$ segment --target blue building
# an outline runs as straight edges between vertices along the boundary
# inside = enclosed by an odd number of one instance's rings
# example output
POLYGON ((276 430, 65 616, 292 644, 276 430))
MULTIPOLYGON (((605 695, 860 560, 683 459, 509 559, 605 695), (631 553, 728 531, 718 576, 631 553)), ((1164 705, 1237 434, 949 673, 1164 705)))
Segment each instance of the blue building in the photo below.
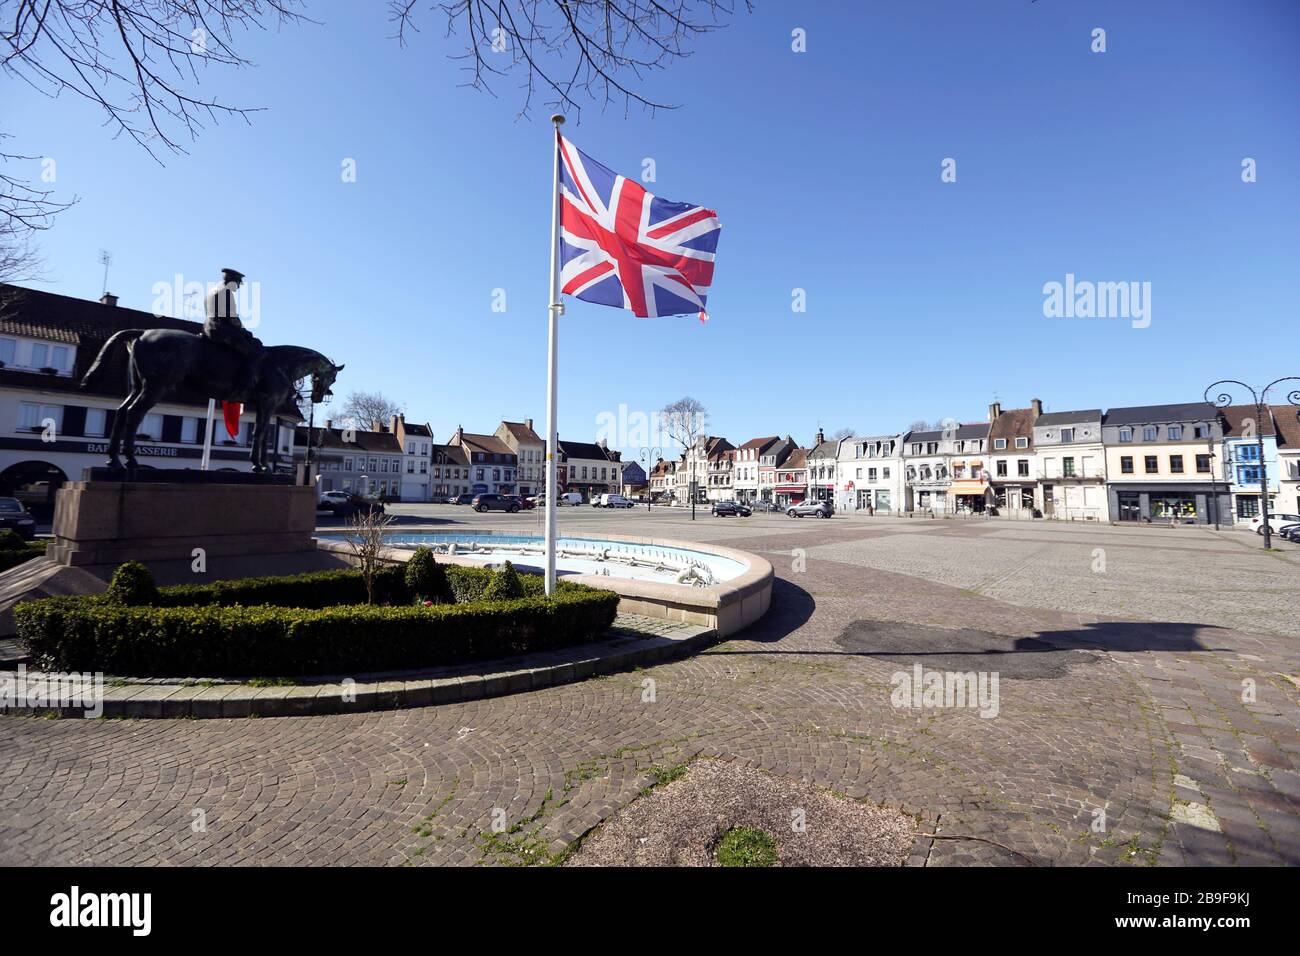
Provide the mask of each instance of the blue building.
POLYGON ((1260 479, 1262 466, 1266 478, 1270 512, 1275 510, 1280 481, 1276 432, 1271 412, 1265 406, 1262 419, 1255 405, 1226 406, 1222 411, 1225 423, 1221 473, 1231 495, 1234 521, 1241 524, 1260 514, 1260 479))

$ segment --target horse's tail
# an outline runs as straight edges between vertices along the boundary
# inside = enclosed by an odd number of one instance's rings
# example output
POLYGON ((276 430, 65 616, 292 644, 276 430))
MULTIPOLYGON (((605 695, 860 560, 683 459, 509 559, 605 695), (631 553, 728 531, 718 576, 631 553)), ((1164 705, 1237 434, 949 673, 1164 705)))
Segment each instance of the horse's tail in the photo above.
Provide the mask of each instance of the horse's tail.
POLYGON ((141 329, 126 329, 116 333, 107 340, 80 382, 80 388, 84 389, 88 387, 92 379, 102 364, 118 346, 135 342, 140 337, 148 330, 141 329))

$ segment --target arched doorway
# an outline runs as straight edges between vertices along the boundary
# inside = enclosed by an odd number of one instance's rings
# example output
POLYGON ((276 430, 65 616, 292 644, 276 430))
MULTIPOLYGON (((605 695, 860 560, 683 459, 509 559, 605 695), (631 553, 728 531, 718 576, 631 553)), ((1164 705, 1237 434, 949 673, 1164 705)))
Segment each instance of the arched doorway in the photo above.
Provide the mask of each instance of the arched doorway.
POLYGON ((0 472, 0 495, 16 498, 25 504, 39 522, 52 522, 55 496, 58 489, 67 479, 67 475, 59 467, 44 461, 24 461, 11 465, 0 472))

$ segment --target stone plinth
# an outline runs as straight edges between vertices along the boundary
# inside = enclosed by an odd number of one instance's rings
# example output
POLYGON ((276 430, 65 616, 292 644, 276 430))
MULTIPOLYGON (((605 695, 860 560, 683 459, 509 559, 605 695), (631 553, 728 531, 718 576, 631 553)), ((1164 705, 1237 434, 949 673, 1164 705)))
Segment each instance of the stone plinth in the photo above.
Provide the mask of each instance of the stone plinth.
POLYGON ((146 483, 92 480, 66 483, 57 493, 53 527, 54 541, 46 553, 57 562, 69 566, 114 564, 129 560, 154 561, 192 558, 194 548, 202 548, 208 557, 311 551, 315 549, 316 495, 309 486, 146 483))

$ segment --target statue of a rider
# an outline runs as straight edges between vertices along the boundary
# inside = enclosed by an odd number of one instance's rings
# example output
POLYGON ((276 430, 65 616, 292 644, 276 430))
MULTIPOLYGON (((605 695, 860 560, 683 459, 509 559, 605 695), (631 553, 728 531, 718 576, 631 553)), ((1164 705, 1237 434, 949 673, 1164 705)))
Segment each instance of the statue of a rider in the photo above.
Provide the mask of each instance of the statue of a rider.
POLYGON ((216 398, 232 398, 252 393, 264 350, 262 343, 242 325, 237 313, 236 292, 245 276, 235 269, 223 268, 223 284, 211 290, 205 298, 206 319, 202 334, 211 341, 233 348, 243 358, 236 379, 233 383, 234 394, 230 396, 212 396, 216 398))

